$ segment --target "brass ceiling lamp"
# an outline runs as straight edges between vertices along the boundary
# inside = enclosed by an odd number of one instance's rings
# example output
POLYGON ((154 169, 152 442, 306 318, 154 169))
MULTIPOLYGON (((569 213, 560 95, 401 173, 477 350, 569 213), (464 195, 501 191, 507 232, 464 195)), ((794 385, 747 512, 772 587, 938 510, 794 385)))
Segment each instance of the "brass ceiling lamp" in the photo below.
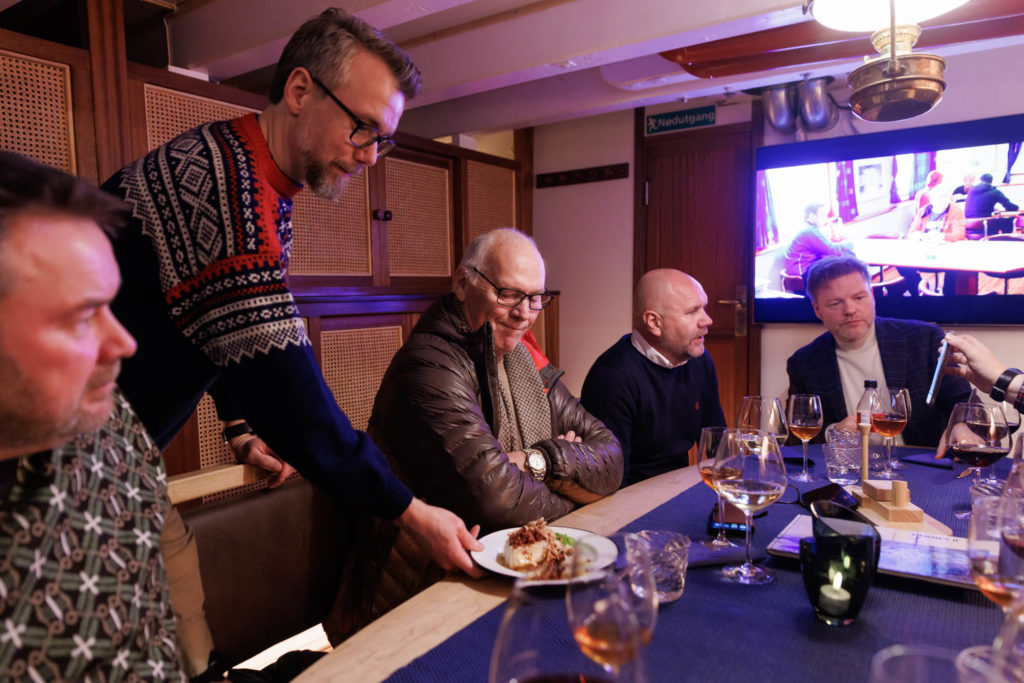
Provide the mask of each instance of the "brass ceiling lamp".
POLYGON ((968 0, 862 0, 856 3, 845 0, 811 0, 810 10, 816 20, 827 27, 847 31, 874 31, 870 40, 881 56, 865 59, 866 63, 849 74, 848 81, 851 88, 850 103, 853 112, 866 121, 874 122, 895 121, 915 117, 928 111, 939 102, 946 86, 943 76, 946 60, 936 55, 911 52, 922 30, 916 23, 932 18, 963 4, 968 0))

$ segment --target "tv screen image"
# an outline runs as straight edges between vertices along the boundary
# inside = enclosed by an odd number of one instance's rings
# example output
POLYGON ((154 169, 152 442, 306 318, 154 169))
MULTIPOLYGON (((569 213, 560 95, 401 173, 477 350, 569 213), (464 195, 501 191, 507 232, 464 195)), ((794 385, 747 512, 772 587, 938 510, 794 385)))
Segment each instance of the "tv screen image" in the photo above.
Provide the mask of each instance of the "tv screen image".
POLYGON ((1024 115, 759 148, 757 155, 755 183, 754 270, 754 315, 756 322, 790 322, 816 320, 803 287, 806 268, 829 253, 855 255, 869 265, 879 315, 929 320, 942 324, 1008 324, 1024 322, 1024 216, 1017 209, 1024 206, 1024 115))

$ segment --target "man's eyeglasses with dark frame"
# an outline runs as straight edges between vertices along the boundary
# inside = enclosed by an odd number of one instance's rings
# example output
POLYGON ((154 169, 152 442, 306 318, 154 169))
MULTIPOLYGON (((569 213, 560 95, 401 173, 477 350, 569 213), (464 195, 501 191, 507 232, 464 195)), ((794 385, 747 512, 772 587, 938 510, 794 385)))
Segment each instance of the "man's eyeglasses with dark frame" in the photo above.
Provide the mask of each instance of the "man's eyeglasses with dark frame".
POLYGON ((393 151, 397 144, 390 136, 381 135, 378 129, 362 120, 357 116, 333 94, 327 86, 316 77, 311 75, 312 81, 340 108, 354 121, 355 127, 349 136, 351 144, 358 149, 364 149, 376 143, 377 147, 376 157, 381 158, 393 151))
POLYGON ((547 291, 541 293, 529 294, 516 289, 500 287, 493 282, 477 268, 471 268, 486 281, 497 293, 497 303, 502 306, 510 308, 515 308, 520 305, 524 299, 528 299, 529 309, 538 311, 543 309, 553 301, 555 295, 547 291))

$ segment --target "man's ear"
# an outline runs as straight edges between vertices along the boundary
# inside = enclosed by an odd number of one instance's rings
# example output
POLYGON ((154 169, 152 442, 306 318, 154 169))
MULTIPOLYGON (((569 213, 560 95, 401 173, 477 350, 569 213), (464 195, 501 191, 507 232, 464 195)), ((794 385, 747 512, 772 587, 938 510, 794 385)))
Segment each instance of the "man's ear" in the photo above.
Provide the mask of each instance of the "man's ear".
POLYGON ((303 67, 296 67, 290 74, 284 86, 282 99, 291 114, 298 115, 302 108, 307 105, 316 87, 309 72, 303 67))
POLYGON ((469 285, 468 280, 468 271, 464 268, 458 267, 453 278, 453 290, 459 302, 464 302, 466 298, 466 292, 469 285))
POLYGON ((663 323, 661 315, 652 310, 645 310, 641 317, 642 322, 649 332, 654 336, 660 337, 663 333, 662 324, 663 323))

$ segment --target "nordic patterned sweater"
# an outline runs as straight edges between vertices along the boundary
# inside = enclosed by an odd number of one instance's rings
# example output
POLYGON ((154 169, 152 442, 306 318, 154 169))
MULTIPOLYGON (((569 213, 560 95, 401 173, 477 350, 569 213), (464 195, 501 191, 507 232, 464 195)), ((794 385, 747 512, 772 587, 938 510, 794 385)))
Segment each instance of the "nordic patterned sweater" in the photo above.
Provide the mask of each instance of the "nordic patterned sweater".
POLYGON ((274 451, 313 483, 351 503, 367 505, 381 518, 392 519, 405 510, 413 495, 390 470, 382 454, 365 433, 354 430, 325 383, 284 275, 291 239, 291 197, 300 190, 274 163, 254 114, 230 121, 206 124, 185 133, 118 172, 104 184, 104 189, 124 198, 132 207, 132 220, 113 242, 124 282, 112 310, 138 341, 139 351, 125 362, 118 382, 161 449, 178 433, 206 390, 215 380, 233 396, 239 412, 274 451))

